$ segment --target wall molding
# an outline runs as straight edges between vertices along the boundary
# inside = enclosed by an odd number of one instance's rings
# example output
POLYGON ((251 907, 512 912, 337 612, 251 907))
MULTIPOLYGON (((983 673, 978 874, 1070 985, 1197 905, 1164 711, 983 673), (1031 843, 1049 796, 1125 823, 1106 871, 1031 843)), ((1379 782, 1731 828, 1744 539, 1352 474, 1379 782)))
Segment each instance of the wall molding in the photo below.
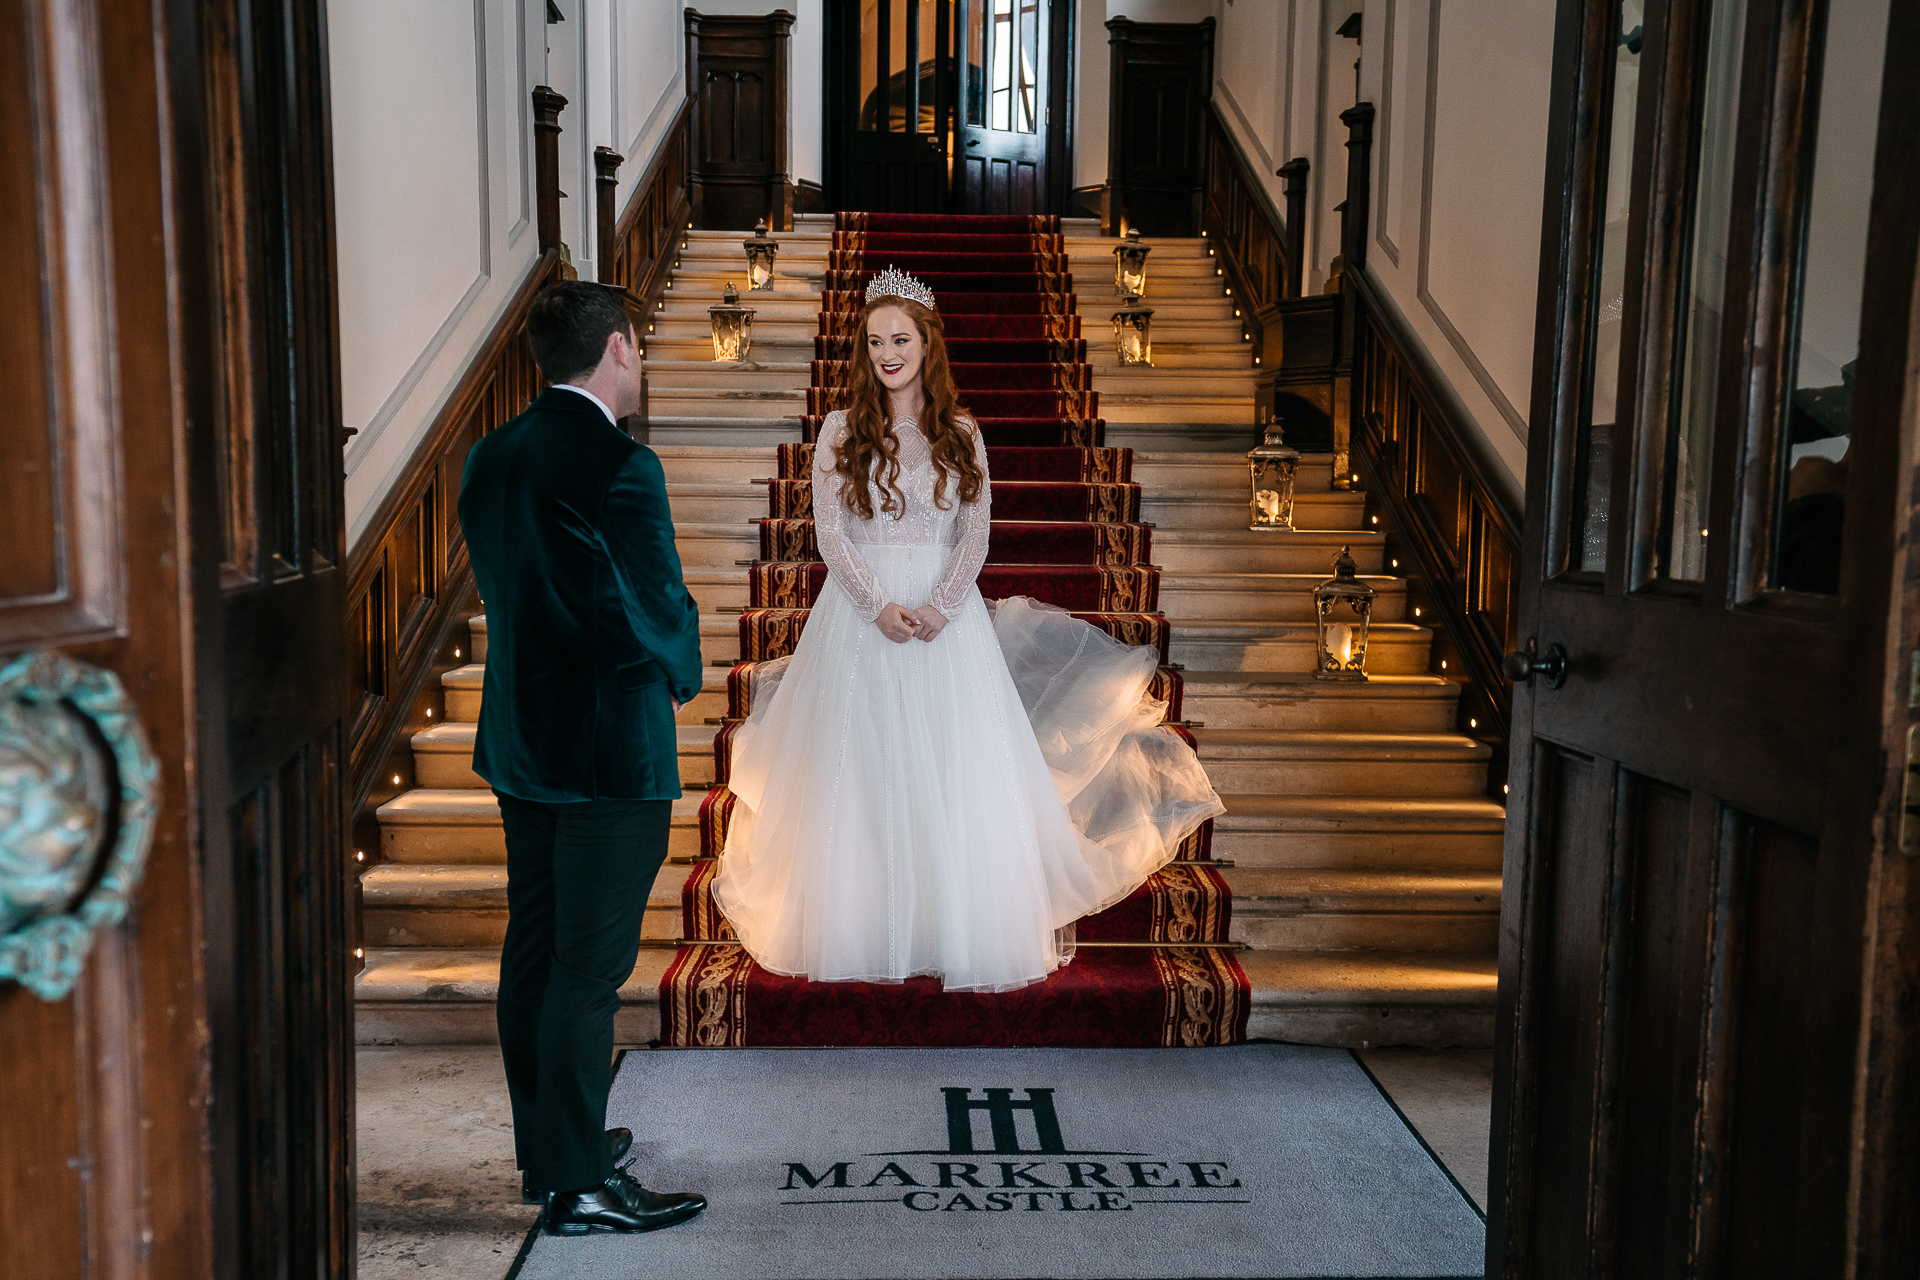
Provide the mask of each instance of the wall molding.
POLYGON ((1396 268, 1400 266, 1400 250, 1388 234, 1386 225, 1389 194, 1394 180, 1394 143, 1399 132, 1393 93, 1393 81, 1396 23, 1401 0, 1380 0, 1380 9, 1384 16, 1384 33, 1380 43, 1383 50, 1380 87, 1376 96, 1378 103, 1378 162, 1376 166, 1376 206, 1380 216, 1373 219, 1375 241, 1396 268))
POLYGON ((345 454, 345 465, 350 473, 372 452, 380 435, 406 405, 430 368, 437 362, 475 304, 484 295, 493 278, 491 182, 492 172, 489 121, 491 106, 487 32, 489 0, 472 0, 475 55, 475 124, 477 133, 478 271, 462 295, 366 423, 359 428, 345 454))
POLYGON ((1524 444, 1528 439, 1528 425, 1430 290, 1429 277, 1438 87, 1442 0, 1431 0, 1428 37, 1426 105, 1416 297, 1512 432, 1524 444))

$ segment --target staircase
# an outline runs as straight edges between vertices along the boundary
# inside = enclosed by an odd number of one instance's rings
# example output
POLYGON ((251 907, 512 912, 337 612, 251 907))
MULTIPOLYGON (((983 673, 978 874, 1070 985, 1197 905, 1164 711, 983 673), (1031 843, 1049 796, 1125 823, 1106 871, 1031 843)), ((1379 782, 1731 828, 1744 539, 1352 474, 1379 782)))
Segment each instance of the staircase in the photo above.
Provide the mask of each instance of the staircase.
MULTIPOLYGON (((1217 820, 1212 851, 1233 891, 1232 932, 1253 988, 1250 1036, 1333 1044, 1487 1045, 1491 1039, 1503 810, 1483 798, 1489 749, 1455 731, 1456 687, 1427 673, 1430 631, 1407 617, 1405 582, 1384 573, 1384 542, 1365 511, 1365 494, 1331 490, 1326 462, 1301 467, 1292 535, 1248 531, 1244 451, 1254 443, 1253 375, 1246 343, 1203 240, 1153 241, 1148 283, 1155 367, 1120 366, 1106 337, 1115 306, 1111 246, 1090 223, 1067 223, 1069 253, 1109 446, 1129 447, 1161 575, 1160 606, 1172 624, 1171 661, 1185 666, 1184 714, 1227 813, 1217 820), (1315 681, 1311 591, 1346 545, 1377 592, 1367 684, 1315 681)), ((690 232, 661 307, 646 333, 653 445, 666 471, 687 586, 700 606, 707 687, 680 715, 680 772, 689 794, 676 803, 670 857, 649 900, 643 947, 615 1032, 627 1044, 659 1038, 658 987, 682 929, 681 894, 699 849, 698 808, 714 776, 715 722, 727 712, 726 669, 741 653, 737 613, 749 604, 746 562, 756 558, 777 445, 800 440, 832 218, 802 216, 781 243, 774 291, 741 296, 756 312, 750 364, 713 363, 706 310, 729 280, 744 284, 740 233, 690 232)), ((486 650, 485 618, 472 620, 471 664, 446 675, 443 723, 414 737, 417 787, 381 807, 383 861, 362 878, 367 965, 356 987, 362 1041, 440 1042, 492 1039, 492 998, 506 917, 504 847, 492 798, 470 766, 486 650)))

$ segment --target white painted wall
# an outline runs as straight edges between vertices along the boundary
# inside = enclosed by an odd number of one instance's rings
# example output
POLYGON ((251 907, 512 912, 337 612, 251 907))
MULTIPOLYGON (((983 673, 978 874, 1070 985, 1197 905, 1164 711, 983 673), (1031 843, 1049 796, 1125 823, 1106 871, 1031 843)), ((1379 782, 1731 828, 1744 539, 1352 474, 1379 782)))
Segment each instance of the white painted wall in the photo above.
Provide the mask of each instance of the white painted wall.
POLYGON ((357 431, 345 453, 350 545, 409 458, 419 439, 535 258, 528 95, 543 73, 539 0, 333 0, 328 9, 344 419, 357 431))
POLYGON ((1337 205, 1345 195, 1347 131, 1338 115, 1358 100, 1376 106, 1369 266, 1461 399, 1518 490, 1524 475, 1552 52, 1553 7, 1481 0, 1222 0, 1215 99, 1276 203, 1283 208, 1276 168, 1292 155, 1307 155, 1311 168, 1311 220, 1307 229, 1309 291, 1323 286, 1340 237, 1337 205), (1361 45, 1333 34, 1350 13, 1364 10, 1361 45))
MULTIPOLYGON (((530 90, 543 82, 569 99, 561 115, 561 236, 582 279, 596 275, 593 150, 604 144, 624 154, 617 200, 625 207, 685 97, 684 7, 678 0, 555 0, 565 20, 548 24, 545 0, 328 0, 344 415, 357 432, 346 452, 349 545, 356 541, 536 259, 530 90)), ((821 180, 824 0, 785 0, 793 14, 789 156, 795 178, 821 180)), ((762 14, 782 5, 764 0, 701 0, 701 12, 762 14)))

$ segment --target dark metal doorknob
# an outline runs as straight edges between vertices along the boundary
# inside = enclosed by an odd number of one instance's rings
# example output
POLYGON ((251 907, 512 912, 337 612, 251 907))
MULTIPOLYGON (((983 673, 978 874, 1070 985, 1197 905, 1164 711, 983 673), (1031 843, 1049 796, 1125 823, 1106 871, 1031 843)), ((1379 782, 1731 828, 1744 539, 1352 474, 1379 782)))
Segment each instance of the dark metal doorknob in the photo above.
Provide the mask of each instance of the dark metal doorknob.
POLYGON ((1568 656, 1563 646, 1557 643, 1549 645, 1544 655, 1537 653, 1537 641, 1530 639, 1526 650, 1511 652, 1505 655, 1502 666, 1506 676, 1517 683, 1529 683, 1536 674, 1541 675, 1549 689, 1557 689, 1564 684, 1569 668, 1568 656))

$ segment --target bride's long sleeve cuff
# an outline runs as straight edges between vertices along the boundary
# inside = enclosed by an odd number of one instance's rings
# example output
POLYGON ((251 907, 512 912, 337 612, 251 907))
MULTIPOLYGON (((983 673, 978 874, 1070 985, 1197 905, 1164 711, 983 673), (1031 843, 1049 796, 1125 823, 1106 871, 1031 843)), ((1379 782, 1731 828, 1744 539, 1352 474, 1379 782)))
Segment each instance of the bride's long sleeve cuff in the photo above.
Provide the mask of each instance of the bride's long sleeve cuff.
POLYGON ((875 621, 887 602, 879 583, 846 532, 846 523, 850 516, 843 498, 844 479, 830 467, 832 453, 823 440, 817 452, 830 463, 825 469, 816 465, 813 476, 815 542, 822 559, 827 564, 829 573, 866 622, 875 621))
POLYGON ((983 437, 977 425, 974 429, 975 456, 982 473, 982 484, 976 501, 963 504, 956 519, 957 542, 942 579, 929 599, 930 605, 951 621, 965 601, 967 590, 974 585, 987 558, 991 528, 991 489, 987 471, 987 457, 983 437))

